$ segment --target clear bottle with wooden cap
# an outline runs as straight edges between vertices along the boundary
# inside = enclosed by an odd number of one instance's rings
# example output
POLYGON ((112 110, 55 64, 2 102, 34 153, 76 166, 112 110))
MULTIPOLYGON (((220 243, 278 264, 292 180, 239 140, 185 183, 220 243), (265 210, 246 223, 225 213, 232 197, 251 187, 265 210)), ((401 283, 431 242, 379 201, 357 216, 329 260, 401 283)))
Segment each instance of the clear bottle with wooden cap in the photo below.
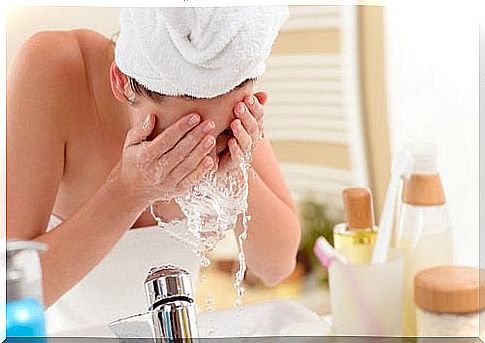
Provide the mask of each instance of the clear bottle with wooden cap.
POLYGON ((485 292, 484 271, 474 267, 456 266, 440 266, 423 270, 416 274, 414 284, 415 303, 417 307, 417 335, 422 336, 444 336, 485 337, 485 327, 480 328, 479 317, 485 315, 485 292))
POLYGON ((365 188, 348 188, 343 190, 343 201, 344 213, 346 222, 336 225, 333 232, 334 244, 335 248, 342 252, 352 263, 364 264, 370 262, 374 245, 377 237, 378 229, 374 223, 374 217, 371 192, 365 188))
POLYGON ((412 172, 408 175, 403 176, 402 201, 397 228, 397 246, 404 260, 403 334, 410 336, 416 336, 416 310, 413 299, 414 288, 413 283, 415 275, 422 270, 430 267, 442 265, 449 265, 453 263, 452 238, 450 224, 444 193, 437 167, 437 153, 434 145, 420 144, 407 145, 408 150, 413 160, 412 172))

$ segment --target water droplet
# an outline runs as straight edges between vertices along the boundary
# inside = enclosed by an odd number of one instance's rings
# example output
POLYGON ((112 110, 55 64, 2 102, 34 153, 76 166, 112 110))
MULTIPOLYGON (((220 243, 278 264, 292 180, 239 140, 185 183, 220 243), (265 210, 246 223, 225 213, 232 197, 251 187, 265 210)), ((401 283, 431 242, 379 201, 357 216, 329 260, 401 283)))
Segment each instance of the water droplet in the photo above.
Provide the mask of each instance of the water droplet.
POLYGON ((242 301, 239 297, 234 301, 234 305, 232 306, 236 307, 240 307, 242 305, 242 301))
POLYGON ((208 267, 210 265, 210 261, 209 259, 204 257, 204 258, 201 259, 200 262, 201 267, 208 267))

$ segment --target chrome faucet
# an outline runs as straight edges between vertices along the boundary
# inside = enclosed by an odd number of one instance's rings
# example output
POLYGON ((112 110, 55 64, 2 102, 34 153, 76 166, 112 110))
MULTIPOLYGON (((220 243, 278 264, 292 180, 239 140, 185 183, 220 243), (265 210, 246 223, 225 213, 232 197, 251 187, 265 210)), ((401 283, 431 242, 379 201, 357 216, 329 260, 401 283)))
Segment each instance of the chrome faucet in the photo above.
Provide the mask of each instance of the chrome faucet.
POLYGON ((198 337, 195 305, 190 275, 187 271, 179 267, 172 265, 151 268, 144 282, 148 306, 148 310, 151 315, 152 321, 152 331, 156 342, 192 342, 194 338, 198 337))

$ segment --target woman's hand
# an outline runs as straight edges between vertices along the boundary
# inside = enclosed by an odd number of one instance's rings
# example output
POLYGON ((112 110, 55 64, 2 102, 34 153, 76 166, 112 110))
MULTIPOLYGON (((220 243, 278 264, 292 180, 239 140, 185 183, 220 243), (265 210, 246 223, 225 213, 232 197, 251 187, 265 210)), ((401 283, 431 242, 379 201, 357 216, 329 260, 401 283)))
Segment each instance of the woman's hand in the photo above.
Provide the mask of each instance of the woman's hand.
POLYGON ((263 139, 263 124, 264 110, 263 106, 267 100, 267 93, 263 92, 259 92, 248 96, 243 101, 236 104, 233 109, 236 119, 232 121, 230 126, 234 136, 234 138, 229 139, 228 143, 229 151, 223 153, 219 160, 218 171, 228 171, 239 166, 242 161, 247 158, 251 158, 252 154, 257 147, 260 140, 263 139))
POLYGON ((153 114, 149 114, 144 122, 136 125, 130 129, 126 136, 122 158, 112 173, 112 179, 122 183, 126 190, 135 193, 147 201, 147 205, 158 200, 167 201, 185 193, 190 187, 199 181, 212 167, 214 162, 212 158, 207 156, 215 144, 215 137, 207 134, 214 128, 214 122, 209 120, 197 125, 201 117, 197 114, 193 113, 183 117, 173 124, 165 129, 158 135, 150 141, 146 140, 151 134, 155 126, 155 118, 153 114))

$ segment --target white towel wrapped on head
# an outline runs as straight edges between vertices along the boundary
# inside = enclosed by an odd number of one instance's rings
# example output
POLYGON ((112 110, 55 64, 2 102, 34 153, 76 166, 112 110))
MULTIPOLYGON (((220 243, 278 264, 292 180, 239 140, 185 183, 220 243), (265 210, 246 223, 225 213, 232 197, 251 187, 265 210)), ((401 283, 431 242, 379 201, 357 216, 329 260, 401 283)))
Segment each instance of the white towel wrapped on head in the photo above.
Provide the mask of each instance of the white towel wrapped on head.
POLYGON ((153 8, 125 8, 120 13, 120 35, 116 43, 115 60, 121 71, 152 91, 167 95, 187 95, 199 98, 211 98, 228 92, 245 80, 261 76, 265 70, 265 61, 271 52, 271 48, 281 26, 288 17, 288 6, 263 6, 255 7, 153 8))

